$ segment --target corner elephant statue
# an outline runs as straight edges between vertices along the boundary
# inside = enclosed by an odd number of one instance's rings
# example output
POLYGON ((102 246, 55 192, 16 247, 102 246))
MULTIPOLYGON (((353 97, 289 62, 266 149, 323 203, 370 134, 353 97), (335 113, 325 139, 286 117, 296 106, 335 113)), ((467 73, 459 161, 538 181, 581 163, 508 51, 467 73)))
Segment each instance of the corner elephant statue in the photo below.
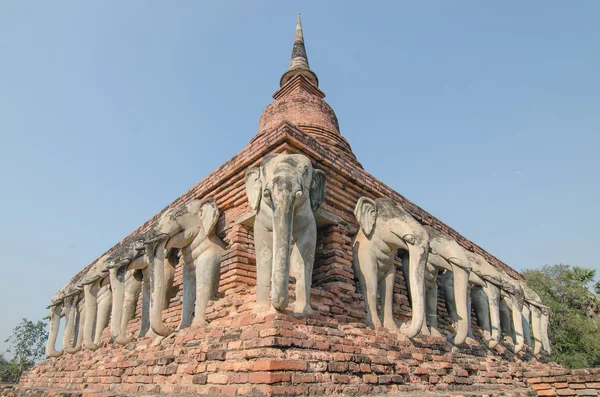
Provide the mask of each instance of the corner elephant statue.
POLYGON ((250 206, 256 211, 254 226, 254 233, 257 267, 257 283, 256 312, 262 312, 269 309, 269 294, 271 290, 271 306, 278 311, 284 311, 288 305, 289 277, 290 265, 296 279, 296 295, 295 312, 307 314, 313 313, 310 304, 310 294, 315 253, 317 230, 314 213, 323 201, 325 196, 326 180, 324 172, 314 169, 309 159, 303 154, 270 154, 264 157, 259 167, 254 167, 247 170, 245 177, 246 192, 250 206))
POLYGON ((410 293, 413 313, 410 325, 404 324, 400 327, 401 334, 413 338, 421 330, 424 322, 424 284, 425 270, 429 248, 429 236, 423 227, 407 212, 388 198, 380 198, 373 200, 362 196, 357 202, 354 212, 360 228, 353 242, 353 266, 362 292, 365 296, 367 305, 367 325, 377 328, 382 326, 377 313, 377 293, 379 289, 383 312, 383 327, 388 328, 396 328, 392 312, 394 279, 396 269, 393 262, 398 250, 402 249, 408 252, 408 260, 403 260, 403 266, 409 265, 410 293))
POLYGON ((193 325, 206 325, 205 312, 209 300, 214 299, 218 286, 220 271, 221 257, 226 245, 214 232, 219 216, 219 211, 215 199, 211 197, 203 200, 194 199, 181 206, 173 208, 164 213, 150 233, 154 238, 145 241, 145 259, 150 269, 152 285, 150 308, 150 324, 154 333, 165 337, 175 331, 162 320, 162 312, 166 304, 165 296, 170 286, 165 277, 165 267, 172 257, 171 252, 176 249, 181 249, 183 260, 183 296, 181 322, 177 328, 183 328, 193 325))
MULTIPOLYGON (((446 299, 451 301, 454 309, 456 334, 448 339, 455 345, 460 345, 464 343, 468 335, 470 318, 470 306, 468 300, 468 281, 471 268, 470 261, 465 250, 450 236, 437 230, 430 226, 426 225, 424 227, 429 236, 430 244, 425 277, 425 290, 426 320, 423 325, 422 333, 437 336, 442 336, 438 328, 437 312, 438 298, 438 290, 437 277, 440 271, 445 272, 452 277, 452 288, 445 290, 447 294, 446 299), (431 331, 427 330, 428 323, 431 331)), ((403 266, 405 279, 410 279, 409 272, 410 266, 403 266)))

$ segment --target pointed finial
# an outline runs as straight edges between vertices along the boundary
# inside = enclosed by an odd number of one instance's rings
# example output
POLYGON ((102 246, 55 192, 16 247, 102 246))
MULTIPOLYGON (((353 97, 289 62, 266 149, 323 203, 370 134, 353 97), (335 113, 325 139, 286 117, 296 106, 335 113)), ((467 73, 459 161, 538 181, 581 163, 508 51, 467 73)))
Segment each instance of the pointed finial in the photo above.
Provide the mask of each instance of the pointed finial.
POLYGON ((291 59, 289 69, 282 77, 280 81, 280 86, 282 86, 295 75, 302 74, 310 80, 314 84, 318 87, 318 79, 315 73, 310 69, 306 52, 300 15, 300 13, 298 13, 296 29, 291 59))

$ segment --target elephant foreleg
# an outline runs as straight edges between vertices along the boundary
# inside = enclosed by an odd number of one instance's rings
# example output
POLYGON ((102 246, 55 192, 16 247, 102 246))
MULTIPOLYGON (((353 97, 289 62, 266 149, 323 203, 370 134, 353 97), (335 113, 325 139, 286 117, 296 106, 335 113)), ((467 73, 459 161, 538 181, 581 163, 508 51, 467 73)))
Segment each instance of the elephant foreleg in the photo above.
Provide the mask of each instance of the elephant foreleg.
POLYGON ((114 341, 119 344, 124 345, 132 341, 134 337, 131 334, 127 335, 127 328, 130 320, 134 318, 138 299, 140 294, 141 286, 141 273, 138 269, 134 271, 129 271, 125 277, 125 286, 122 316, 120 323, 119 337, 114 341))
POLYGON ((378 262, 374 255, 370 255, 366 247, 360 247, 365 242, 355 241, 353 248, 353 265, 356 276, 359 282, 360 289, 365 298, 367 309, 366 325, 373 328, 380 328, 382 324, 377 314, 377 301, 378 279, 378 262))
POLYGON ((112 290, 112 296, 113 302, 110 322, 111 334, 112 340, 116 340, 120 335, 122 314, 124 299, 124 272, 118 268, 111 268, 109 271, 110 282, 112 290))
POLYGON ((522 318, 523 302, 516 294, 507 299, 507 303, 509 303, 512 317, 513 334, 512 332, 514 347, 514 354, 519 353, 523 349, 524 345, 523 320, 522 318))
POLYGON ((311 223, 306 227, 293 245, 290 259, 292 268, 296 274, 296 289, 295 287, 296 301, 294 307, 295 313, 311 314, 313 311, 310 304, 310 298, 314 260, 316 244, 316 223, 311 223))
POLYGON ((438 294, 437 277, 440 271, 435 267, 429 264, 428 263, 425 275, 425 318, 423 322, 422 331, 424 333, 433 336, 440 337, 441 333, 438 328, 437 308, 438 294), (429 324, 429 331, 427 328, 429 324))
POLYGON ((470 326, 470 314, 469 285, 468 281, 469 277, 469 270, 463 268, 455 265, 453 268, 454 299, 456 304, 457 317, 458 317, 455 327, 456 332, 454 337, 452 343, 456 345, 461 345, 467 338, 470 326))
POLYGON ((548 335, 549 319, 549 313, 547 309, 545 309, 542 313, 541 317, 540 326, 540 331, 542 342, 543 349, 549 354, 551 354, 551 348, 549 339, 548 335))
POLYGON ((388 329, 393 329, 397 328, 393 318, 393 294, 395 279, 395 267, 392 262, 389 266, 388 272, 385 274, 383 282, 381 282, 381 286, 380 297, 383 314, 383 326, 388 329))
POLYGON ((501 332, 500 307, 500 293, 499 288, 495 285, 488 282, 484 289, 486 295, 489 307, 489 313, 491 333, 491 337, 488 343, 488 348, 492 349, 497 346, 500 340, 501 332))
POLYGON ((95 285, 92 290, 92 284, 84 285, 85 308, 84 309, 85 313, 85 317, 83 339, 84 346, 88 349, 93 350, 97 349, 93 340, 94 324, 96 323, 97 305, 97 288, 95 285))
POLYGON ((256 312, 261 312, 269 310, 269 294, 271 286, 271 278, 273 262, 273 234, 257 222, 255 224, 254 233, 256 257, 256 275, 257 279, 256 294, 256 312))
POLYGON ((481 286, 476 285, 471 288, 471 296, 472 304, 474 308, 478 325, 482 330, 484 339, 488 344, 491 339, 490 310, 488 299, 481 286))
POLYGON ((197 300, 197 292, 196 290, 197 286, 196 282, 198 273, 202 271, 197 269, 194 263, 184 263, 183 268, 183 286, 182 309, 181 321, 177 329, 182 329, 190 326, 194 320, 193 318, 194 310, 194 305, 197 300))
POLYGON ((101 337, 102 332, 108 325, 110 317, 111 306, 112 300, 112 294, 110 289, 110 285, 106 285, 101 287, 98 293, 98 298, 97 302, 98 312, 96 321, 96 325, 94 335, 94 340, 95 350, 101 347, 101 337))
POLYGON ((198 258, 196 265, 196 296, 194 320, 193 324, 199 326, 203 326, 207 324, 205 317, 207 307, 209 300, 214 299, 219 281, 221 257, 223 251, 220 247, 217 249, 206 253, 198 258))
POLYGON ((446 271, 440 276, 445 298, 445 303, 448 315, 451 320, 455 323, 458 321, 458 316, 456 310, 456 303, 454 297, 454 287, 453 272, 446 271))
POLYGON ((76 310, 76 314, 74 328, 74 334, 73 347, 64 348, 65 351, 70 354, 73 354, 81 350, 83 343, 83 335, 84 331, 85 315, 84 304, 81 299, 77 304, 76 310))
POLYGON ((153 332, 150 325, 150 308, 151 292, 150 269, 146 267, 147 268, 142 269, 142 309, 141 324, 139 333, 138 337, 149 337, 154 339, 158 335, 153 332))
POLYGON ((65 317, 65 324, 62 344, 63 350, 68 352, 72 347, 74 337, 75 323, 77 310, 75 302, 71 296, 68 303, 66 298, 65 301, 66 310, 65 317))
POLYGON ((530 309, 529 307, 526 303, 523 307, 522 314, 522 325, 525 342, 529 347, 532 347, 532 344, 530 328, 530 309))

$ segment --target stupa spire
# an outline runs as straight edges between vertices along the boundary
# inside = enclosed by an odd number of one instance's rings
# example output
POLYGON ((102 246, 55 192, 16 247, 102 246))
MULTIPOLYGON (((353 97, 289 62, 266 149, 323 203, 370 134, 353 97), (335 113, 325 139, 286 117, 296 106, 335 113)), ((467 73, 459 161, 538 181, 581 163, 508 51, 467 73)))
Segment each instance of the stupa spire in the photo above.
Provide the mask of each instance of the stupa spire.
POLYGON ((289 68, 282 76, 280 82, 280 86, 282 86, 286 83, 293 77, 296 75, 301 74, 308 78, 315 86, 318 86, 318 79, 315 73, 310 68, 306 52, 300 14, 298 13, 297 23, 291 59, 289 68))

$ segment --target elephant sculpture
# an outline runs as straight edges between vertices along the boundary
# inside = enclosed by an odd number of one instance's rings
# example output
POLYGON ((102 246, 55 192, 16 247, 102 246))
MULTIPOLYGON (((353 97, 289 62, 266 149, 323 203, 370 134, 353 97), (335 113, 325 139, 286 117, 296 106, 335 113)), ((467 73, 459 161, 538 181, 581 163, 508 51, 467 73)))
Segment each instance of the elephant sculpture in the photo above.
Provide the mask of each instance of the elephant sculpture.
POLYGON ((493 266, 480 255, 468 252, 472 267, 472 283, 479 286, 472 294, 473 302, 480 324, 484 330, 484 336, 487 340, 488 347, 493 348, 499 343, 502 330, 510 336, 513 341, 513 351, 518 354, 524 346, 524 338, 522 316, 522 312, 524 297, 523 289, 515 280, 511 278, 503 271, 493 266))
MULTIPOLYGON (((113 341, 118 344, 124 345, 133 340, 134 336, 127 333, 127 326, 134 317, 140 293, 142 293, 142 311, 141 326, 138 337, 155 336, 150 327, 149 310, 151 289, 149 272, 144 254, 145 242, 148 236, 144 234, 131 237, 109 256, 107 260, 112 291, 111 334, 113 341)), ((166 273, 163 277, 172 280, 173 273, 171 267, 166 267, 166 273)))
POLYGON ((388 198, 380 198, 373 200, 362 196, 357 202, 354 212, 360 228, 353 242, 353 267, 363 294, 365 295, 367 306, 367 325, 377 328, 382 326, 377 311, 377 293, 379 289, 383 314, 383 327, 388 328, 396 328, 392 309, 395 272, 394 259, 399 249, 409 254, 403 257, 403 266, 409 266, 410 295, 412 307, 412 317, 410 325, 403 324, 400 329, 402 334, 411 338, 417 335, 424 323, 424 279, 429 249, 429 237, 426 231, 408 212, 388 198))
MULTIPOLYGON (((423 324, 422 333, 437 336, 442 336, 438 328, 437 314, 438 294, 437 276, 439 272, 445 272, 452 278, 452 288, 445 290, 446 299, 453 303, 456 334, 450 337, 450 342, 457 346, 465 342, 469 330, 470 312, 470 307, 468 303, 468 281, 471 268, 470 261, 464 249, 453 239, 448 235, 426 225, 424 227, 429 236, 430 244, 425 277, 425 292, 426 320, 423 324), (430 331, 426 328, 429 323, 430 331)), ((405 279, 409 278, 410 265, 403 268, 405 279)))
POLYGON ((110 317, 112 300, 112 293, 106 265, 106 257, 102 257, 95 262, 78 285, 83 289, 85 305, 84 308, 85 316, 83 335, 83 344, 85 348, 92 350, 98 350, 101 346, 101 332, 108 326, 110 317))
POLYGON ((245 177, 246 192, 250 206, 255 210, 254 233, 257 267, 257 279, 256 312, 262 312, 269 309, 269 292, 271 292, 271 306, 277 311, 285 311, 289 302, 288 292, 290 267, 296 279, 296 300, 294 311, 298 313, 311 314, 312 310, 310 303, 310 294, 315 253, 317 228, 314 213, 325 198, 326 180, 324 172, 314 169, 309 159, 303 154, 270 154, 264 157, 259 167, 254 167, 247 170, 245 177))
POLYGON ((83 335, 85 319, 85 305, 82 291, 78 290, 69 297, 65 298, 67 308, 66 309, 66 318, 65 335, 63 341, 63 349, 66 353, 73 354, 81 350, 83 345, 83 335))
POLYGON ((66 296, 63 301, 64 308, 65 324, 63 336, 63 351, 67 353, 72 354, 80 350, 82 346, 83 330, 83 326, 82 326, 84 318, 83 309, 82 294, 79 290, 75 290, 66 296))
POLYGON ((169 210, 161 216, 157 224, 150 233, 154 238, 146 240, 145 259, 151 270, 152 287, 150 305, 150 323, 153 331, 160 336, 166 336, 175 331, 162 320, 162 312, 166 304, 165 295, 169 286, 165 279, 165 270, 166 262, 173 259, 173 251, 180 248, 183 259, 183 297, 181 321, 178 328, 183 328, 193 325, 206 325, 205 312, 209 300, 214 299, 217 291, 220 269, 221 257, 226 245, 215 233, 215 227, 219 217, 219 211, 214 197, 203 200, 194 199, 186 204, 169 210))
POLYGON ((541 299, 538 294, 534 291, 523 281, 518 281, 524 292, 525 301, 522 314, 524 334, 528 345, 533 347, 534 354, 537 355, 541 353, 542 349, 550 354, 551 351, 548 336, 548 332, 547 328, 549 311, 547 306, 543 305, 541 299), (529 333, 530 326, 533 334, 533 345, 529 333))

